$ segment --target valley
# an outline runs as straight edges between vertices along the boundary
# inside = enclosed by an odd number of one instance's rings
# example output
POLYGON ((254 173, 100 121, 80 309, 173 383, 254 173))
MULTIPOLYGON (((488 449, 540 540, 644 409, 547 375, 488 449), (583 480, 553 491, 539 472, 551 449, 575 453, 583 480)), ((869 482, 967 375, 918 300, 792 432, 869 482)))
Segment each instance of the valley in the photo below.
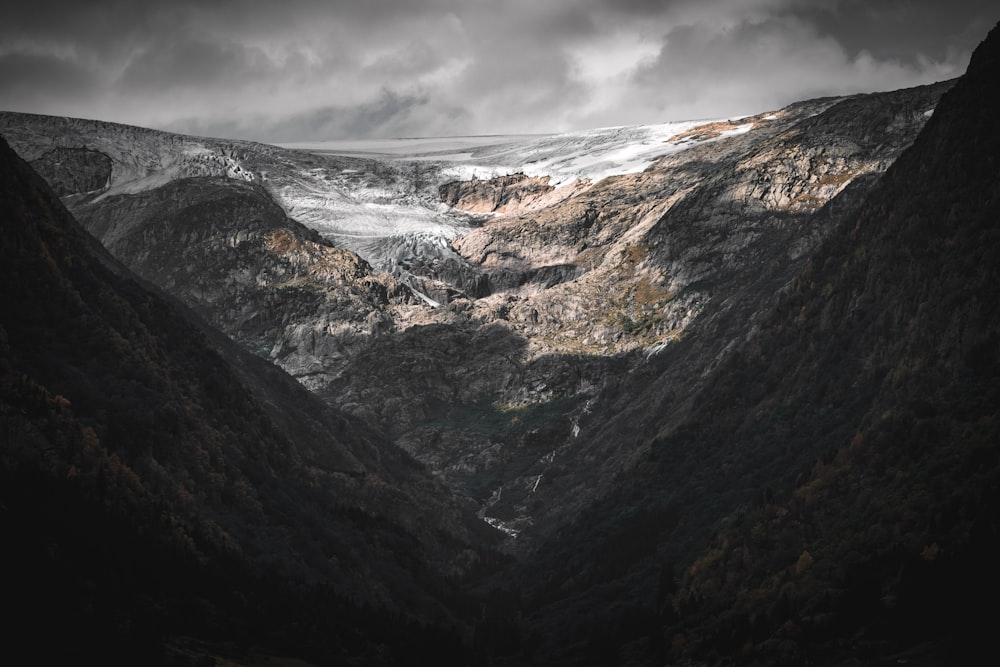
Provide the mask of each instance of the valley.
POLYGON ((173 293, 250 350, 278 364, 320 397, 381 429, 480 507, 480 516, 518 538, 508 548, 521 552, 606 491, 644 450, 646 443, 592 439, 614 404, 604 400, 626 376, 671 368, 669 412, 684 416, 686 395, 742 340, 847 209, 913 139, 950 83, 893 93, 815 100, 741 119, 598 130, 572 135, 421 142, 379 142, 368 155, 357 142, 338 154, 334 145, 293 149, 179 136, 65 119, 5 115, 0 124, 15 146, 43 175, 69 167, 68 147, 109 158, 112 172, 102 187, 85 190, 68 183, 63 198, 83 225, 138 274, 173 293), (684 340, 684 354, 668 352, 684 340))
MULTIPOLYGON (((995 28, 962 79, 895 91, 808 100, 739 118, 598 129, 579 133, 284 145, 194 137, 96 121, 0 112, 0 134, 20 158, 6 157, 5 279, 20 299, 1 324, 5 433, 24 434, 1 472, 16 481, 21 456, 72 505, 78 494, 96 506, 121 494, 121 516, 151 516, 190 562, 163 559, 172 576, 231 557, 235 584, 260 577, 286 609, 305 600, 347 624, 328 641, 300 615, 266 636, 269 652, 307 646, 316 661, 396 664, 425 622, 444 643, 420 649, 448 664, 860 664, 878 664, 909 651, 929 665, 974 645, 982 622, 946 584, 983 577, 985 596, 998 588, 978 556, 997 546, 997 521, 980 509, 996 502, 998 342, 996 73, 1000 46, 995 28), (66 451, 72 462, 36 453, 30 443, 66 451), (58 326, 67 307, 77 330, 58 326)), ((253 603, 221 593, 199 606, 200 619, 219 637, 253 635, 253 603)), ((37 502, 27 482, 5 502, 37 502)), ((184 602, 171 600, 162 616, 183 618, 184 602)), ((177 623, 170 646, 198 630, 177 623)))

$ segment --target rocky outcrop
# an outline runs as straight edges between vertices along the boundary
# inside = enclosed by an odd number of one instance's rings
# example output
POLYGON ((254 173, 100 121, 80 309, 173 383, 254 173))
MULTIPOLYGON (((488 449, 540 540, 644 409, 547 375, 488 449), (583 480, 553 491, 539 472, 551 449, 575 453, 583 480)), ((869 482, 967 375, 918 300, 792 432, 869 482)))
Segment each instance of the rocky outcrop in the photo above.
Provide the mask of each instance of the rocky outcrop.
POLYGON ((569 385, 556 397, 578 396, 589 405, 576 421, 577 428, 550 443, 549 459, 541 458, 524 472, 542 481, 526 490, 522 481, 511 481, 502 492, 514 507, 534 508, 509 518, 523 529, 518 539, 524 545, 614 486, 616 476, 642 455, 642 440, 631 436, 644 423, 669 424, 685 415, 700 384, 754 329, 802 264, 917 135, 942 94, 952 82, 892 93, 802 103, 760 118, 751 130, 669 156, 642 173, 609 178, 556 205, 531 214, 496 217, 452 244, 465 258, 491 276, 503 271, 525 271, 562 260, 578 271, 572 279, 545 289, 523 284, 474 301, 471 312, 487 321, 498 319, 527 342, 528 355, 624 357, 628 372, 602 378, 599 391, 580 395, 569 385), (609 421, 621 428, 614 437, 603 436, 609 421), (638 393, 646 396, 641 411, 633 399, 638 393), (558 465, 559 475, 545 474, 558 465))
POLYGON ((564 201, 531 214, 497 216, 451 244, 470 264, 481 267, 492 286, 485 303, 509 300, 512 325, 540 351, 610 353, 657 348, 680 336, 716 291, 720 301, 738 301, 725 293, 761 276, 760 267, 781 267, 785 272, 819 243, 827 228, 809 219, 856 178, 883 171, 919 130, 947 84, 873 96, 813 101, 755 117, 751 130, 670 155, 640 174, 611 177, 564 201), (566 279, 540 287, 537 281, 506 279, 560 265, 566 279))
POLYGON ((447 204, 461 211, 476 214, 506 213, 514 211, 538 201, 543 196, 555 190, 547 177, 530 177, 522 173, 495 177, 487 180, 453 181, 439 186, 440 199, 447 204))
POLYGON ((32 168, 48 182, 59 196, 79 194, 87 194, 105 189, 110 186, 112 171, 112 160, 106 155, 100 152, 83 148, 54 148, 31 162, 32 168))

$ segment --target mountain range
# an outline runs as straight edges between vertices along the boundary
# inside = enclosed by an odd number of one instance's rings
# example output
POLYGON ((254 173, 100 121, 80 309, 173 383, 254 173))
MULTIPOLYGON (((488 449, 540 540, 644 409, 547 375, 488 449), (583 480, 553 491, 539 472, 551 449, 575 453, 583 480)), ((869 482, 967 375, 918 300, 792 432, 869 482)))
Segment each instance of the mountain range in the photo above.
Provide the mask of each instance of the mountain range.
POLYGON ((2 112, 3 158, 2 489, 0 518, 15 548, 6 553, 13 640, 43 660, 93 656, 182 664, 210 660, 254 664, 285 655, 322 664, 396 664, 421 660, 460 664, 966 664, 987 645, 990 618, 977 610, 997 593, 997 577, 987 558, 996 550, 998 357, 998 96, 991 82, 1000 68, 1000 37, 993 30, 960 80, 892 92, 813 100, 743 118, 602 130, 558 136, 492 137, 363 150, 333 146, 285 147, 184 136, 94 121, 2 112))

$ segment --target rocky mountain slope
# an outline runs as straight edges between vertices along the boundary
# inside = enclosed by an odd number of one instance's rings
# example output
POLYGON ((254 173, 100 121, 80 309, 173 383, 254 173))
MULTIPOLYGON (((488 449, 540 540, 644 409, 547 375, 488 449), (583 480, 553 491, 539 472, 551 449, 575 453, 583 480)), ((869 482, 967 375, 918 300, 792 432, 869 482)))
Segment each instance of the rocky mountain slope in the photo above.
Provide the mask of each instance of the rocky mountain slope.
MULTIPOLYGON (((604 483, 612 488, 616 473, 642 453, 642 438, 634 435, 641 424, 683 418, 704 378, 759 326, 758 322, 813 251, 908 144, 945 86, 844 100, 827 100, 795 107, 789 125, 763 125, 744 134, 666 158, 642 174, 609 179, 563 206, 586 204, 586 211, 600 211, 592 225, 580 209, 575 216, 556 207, 530 218, 501 223, 495 235, 512 239, 561 236, 582 247, 576 265, 593 256, 595 268, 573 281, 525 298, 531 310, 522 323, 528 340, 589 355, 630 352, 631 374, 617 374, 594 395, 561 453, 562 464, 554 468, 560 478, 531 517, 537 523, 547 511, 572 512, 604 483), (655 405, 635 402, 635 395, 647 396, 654 377, 658 379, 655 405), (565 474, 565 467, 583 464, 590 470, 586 478, 565 474), (623 428, 614 438, 607 437, 605 427, 611 415, 623 428), (549 332, 532 322, 536 311, 538 322, 550 322, 549 332)), ((547 254, 554 243, 537 242, 541 252, 547 254)))
POLYGON ((1000 584, 987 555, 997 550, 999 533, 994 512, 1000 466, 997 404, 1000 390, 1000 285, 997 224, 1000 219, 1000 135, 995 122, 1000 100, 993 82, 1000 68, 1000 35, 996 28, 975 53, 967 73, 943 99, 917 139, 841 220, 743 340, 698 383, 681 411, 670 366, 658 366, 662 374, 627 379, 617 405, 599 413, 598 437, 606 441, 639 440, 642 453, 618 478, 615 489, 539 550, 523 575, 536 586, 523 605, 549 664, 887 664, 972 664, 989 653, 989 615, 981 611, 997 594, 1000 584))
POLYGON ((178 303, 141 283, 76 223, 44 181, 4 143, 0 147, 1 202, 0 261, 5 303, 0 315, 0 520, 4 533, 5 604, 10 611, 6 650, 49 662, 88 656, 181 664, 216 652, 231 655, 258 648, 326 659, 357 659, 370 652, 413 652, 415 636, 426 633, 428 659, 455 659, 469 649, 470 620, 455 603, 459 581, 490 563, 492 532, 410 457, 360 422, 326 405, 273 365, 244 351, 178 303))
POLYGON ((615 483, 615 475, 642 451, 633 438, 602 439, 596 414, 629 409, 621 378, 673 377, 664 408, 682 415, 692 389, 755 325, 755 321, 838 220, 908 144, 929 117, 947 83, 892 93, 813 101, 739 120, 598 131, 576 137, 544 137, 479 148, 464 166, 453 159, 374 160, 170 135, 79 121, 3 114, 0 123, 18 150, 60 187, 65 200, 84 225, 133 270, 175 294, 249 349, 280 364, 319 396, 380 428, 479 504, 483 517, 519 537, 519 551, 615 483), (446 179, 469 170, 506 174, 460 182, 446 179), (97 191, 88 189, 108 172, 99 154, 110 158, 113 174, 97 191), (334 246, 346 242, 370 261, 334 246), (80 184, 60 174, 91 174, 80 184))
MULTIPOLYGON (((456 437, 448 431, 463 415, 443 425, 438 417, 408 430, 400 441, 429 460, 451 441, 479 442, 480 461, 464 458, 453 467, 473 465, 466 477, 477 484, 495 459, 498 443, 509 443, 506 477, 487 499, 488 513, 527 535, 554 525, 615 483, 615 475, 641 453, 641 441, 626 433, 607 439, 601 429, 609 414, 622 414, 621 422, 635 425, 668 411, 682 416, 703 377, 754 329, 755 323, 820 242, 914 137, 948 83, 934 87, 844 100, 825 100, 794 106, 782 114, 764 114, 755 128, 665 157, 641 173, 607 178, 542 210, 494 217, 451 244, 476 271, 478 284, 497 286, 489 295, 448 305, 462 316, 451 330, 479 322, 500 324, 524 345, 521 375, 491 370, 495 408, 477 411, 456 437), (631 407, 646 383, 656 376, 670 378, 658 392, 663 404, 645 413, 631 407), (549 415, 524 434, 517 431, 523 419, 549 415), (475 424, 492 424, 485 434, 475 424)), ((368 365, 349 375, 361 386, 387 386, 392 393, 406 392, 406 384, 385 382, 387 371, 376 366, 380 382, 363 382, 368 365)), ((425 389, 403 403, 414 405, 429 393, 425 389)), ((392 335, 381 338, 380 350, 395 342, 392 335)), ((455 375, 457 363, 443 367, 455 375)))

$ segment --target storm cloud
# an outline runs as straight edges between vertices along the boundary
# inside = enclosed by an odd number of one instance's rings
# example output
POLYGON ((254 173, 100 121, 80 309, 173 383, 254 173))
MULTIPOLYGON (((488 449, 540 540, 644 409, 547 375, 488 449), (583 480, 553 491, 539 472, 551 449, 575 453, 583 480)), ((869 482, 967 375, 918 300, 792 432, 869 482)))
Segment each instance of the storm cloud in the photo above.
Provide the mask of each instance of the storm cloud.
POLYGON ((994 0, 637 0, 434 0, 141 1, 101 0, 91 2, 38 0, 4 3, 0 11, 0 109, 100 119, 197 134, 278 142, 353 138, 559 131, 599 126, 735 116, 773 109, 793 101, 819 96, 894 89, 951 78, 962 74, 973 49, 1000 17, 994 0))

